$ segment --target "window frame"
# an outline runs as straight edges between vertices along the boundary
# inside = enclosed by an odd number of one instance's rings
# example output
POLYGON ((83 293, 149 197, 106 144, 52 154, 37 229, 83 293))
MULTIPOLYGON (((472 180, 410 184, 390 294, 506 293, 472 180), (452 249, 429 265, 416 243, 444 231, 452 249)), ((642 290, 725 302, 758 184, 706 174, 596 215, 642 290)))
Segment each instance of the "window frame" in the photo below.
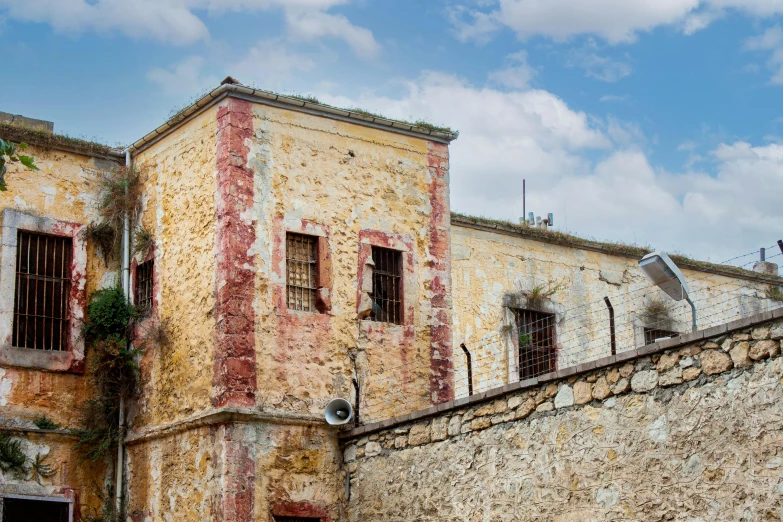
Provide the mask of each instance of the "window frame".
POLYGON ((142 262, 135 265, 133 283, 133 302, 139 311, 141 317, 146 318, 152 315, 156 308, 155 289, 155 283, 156 273, 155 260, 154 256, 150 256, 142 262), (150 266, 149 278, 143 281, 149 284, 149 298, 144 300, 149 302, 149 307, 145 309, 141 308, 140 297, 140 293, 142 281, 140 271, 145 269, 145 265, 150 266))
POLYGON ((682 335, 680 332, 658 328, 642 326, 642 332, 645 346, 648 345, 653 344, 657 341, 654 339, 665 337, 665 335, 656 335, 654 338, 650 335, 655 332, 659 334, 664 334, 668 335, 668 338, 673 338, 682 335))
POLYGON ((403 252, 396 249, 373 245, 371 247, 371 259, 373 259, 373 269, 372 290, 370 296, 373 303, 373 310, 368 317, 369 321, 380 323, 399 325, 404 324, 404 302, 403 283, 404 273, 403 266, 404 262, 403 257, 403 252), (392 316, 392 320, 382 320, 376 317, 375 306, 378 292, 379 282, 381 278, 391 278, 397 288, 393 291, 397 299, 380 299, 380 301, 384 301, 393 305, 394 309, 384 310, 386 317, 392 316), (383 254, 388 256, 390 255, 394 258, 392 262, 396 271, 381 270, 379 267, 379 260, 375 260, 380 257, 383 254))
POLYGON ((515 327, 517 333, 515 341, 517 349, 517 376, 519 381, 557 371, 558 364, 557 329, 557 318, 555 313, 523 308, 511 308, 515 327), (549 322, 543 327, 550 330, 548 334, 549 345, 544 348, 548 352, 544 359, 538 360, 526 360, 527 352, 523 351, 524 346, 520 341, 522 330, 521 318, 525 315, 530 315, 538 318, 532 322, 545 321, 549 322))
POLYGON ((286 309, 292 311, 313 314, 324 313, 318 307, 318 289, 322 287, 321 282, 321 265, 322 265, 320 249, 323 248, 319 236, 290 230, 285 230, 285 301, 286 309), (301 263, 306 263, 311 265, 313 287, 291 284, 289 281, 289 261, 301 263), (312 250, 312 259, 303 260, 291 258, 289 250, 289 238, 294 236, 305 238, 310 242, 310 247, 312 250), (303 290, 307 290, 310 296, 308 300, 308 310, 290 306, 290 293, 291 288, 303 290))
POLYGON ((85 316, 86 306, 86 243, 83 232, 84 225, 46 217, 31 215, 15 209, 4 209, 2 225, 2 247, 0 251, 0 364, 4 365, 74 373, 84 373, 84 340, 81 334, 81 326, 85 316), (70 238, 72 243, 70 274, 71 278, 70 293, 68 299, 70 318, 68 338, 64 349, 59 351, 17 347, 13 345, 14 302, 16 295, 16 269, 19 231, 70 238))

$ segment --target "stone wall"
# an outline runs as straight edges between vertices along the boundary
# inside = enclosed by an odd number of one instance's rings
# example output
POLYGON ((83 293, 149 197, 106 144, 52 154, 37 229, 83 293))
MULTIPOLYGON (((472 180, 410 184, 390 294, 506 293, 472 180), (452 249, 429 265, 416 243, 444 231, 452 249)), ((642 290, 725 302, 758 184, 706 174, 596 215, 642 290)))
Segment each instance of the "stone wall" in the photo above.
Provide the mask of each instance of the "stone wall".
MULTIPOLYGON (((10 432, 11 436, 22 441, 22 449, 32 460, 39 454, 53 471, 49 477, 40 477, 40 483, 28 475, 22 476, 0 470, 0 493, 56 497, 74 499, 76 509, 84 514, 97 514, 100 510, 100 488, 111 467, 109 462, 81 462, 83 454, 73 448, 77 440, 67 430, 80 427, 81 406, 92 397, 89 365, 82 363, 65 371, 50 371, 54 367, 46 362, 48 354, 54 359, 64 354, 39 350, 4 347, 4 362, 0 364, 0 429, 10 432), (35 427, 34 420, 44 415, 62 427, 58 430, 42 430, 35 427), (15 357, 24 351, 35 352, 35 365, 15 357)), ((0 193, 0 233, 4 230, 2 218, 4 209, 12 209, 37 221, 54 222, 72 228, 88 224, 95 217, 96 183, 102 173, 120 164, 119 158, 86 156, 67 149, 79 146, 79 141, 52 136, 51 145, 45 146, 32 143, 25 153, 33 156, 40 171, 26 170, 16 163, 9 164, 6 178, 8 190, 0 193), (64 151, 57 147, 57 142, 70 144, 64 151)), ((86 241, 85 286, 79 305, 83 306, 87 296, 95 290, 117 281, 118 267, 115 261, 105 259, 91 242, 86 241)), ((2 127, 4 138, 15 139, 4 132, 18 132, 14 127, 2 127)), ((0 234, 0 244, 5 244, 7 239, 0 234)), ((80 338, 78 330, 73 336, 80 338)))
POLYGON ((782 520, 783 516, 783 361, 780 355, 783 326, 780 310, 690 336, 685 342, 669 341, 598 362, 600 367, 573 368, 516 385, 516 391, 501 389, 399 419, 360 428, 344 436, 344 460, 352 478, 348 517, 351 521, 464 520, 782 520))
MULTIPOLYGON (((452 265, 455 347, 464 342, 472 353, 474 386, 477 391, 519 380, 518 339, 512 309, 536 309, 556 315, 557 366, 563 368, 610 354, 609 316, 604 297, 609 297, 615 313, 617 351, 624 351, 644 345, 644 326, 685 333, 691 330, 691 310, 686 302, 675 303, 647 280, 638 268, 638 261, 647 251, 636 247, 602 244, 551 231, 495 223, 487 220, 455 216, 452 220, 452 265), (655 298, 662 298, 673 305, 669 320, 646 315, 645 304, 655 298), (528 305, 525 295, 535 287, 552 288, 558 286, 557 292, 535 305, 528 305)), ((691 295, 698 307, 699 329, 766 311, 777 304, 765 298, 769 284, 781 284, 782 279, 678 258, 678 263, 691 289, 691 295)), ((456 397, 467 396, 466 360, 459 354, 454 357, 456 397)))

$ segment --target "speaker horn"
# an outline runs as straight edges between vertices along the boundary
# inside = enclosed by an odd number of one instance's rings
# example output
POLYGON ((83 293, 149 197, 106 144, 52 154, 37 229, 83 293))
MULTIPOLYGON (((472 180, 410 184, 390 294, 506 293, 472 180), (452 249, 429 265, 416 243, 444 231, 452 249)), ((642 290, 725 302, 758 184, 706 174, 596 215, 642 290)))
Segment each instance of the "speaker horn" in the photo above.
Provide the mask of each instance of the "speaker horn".
POLYGON ((353 419, 354 415, 353 409, 351 405, 347 400, 340 398, 335 398, 328 403, 325 409, 324 414, 326 422, 331 425, 344 425, 348 423, 353 419))

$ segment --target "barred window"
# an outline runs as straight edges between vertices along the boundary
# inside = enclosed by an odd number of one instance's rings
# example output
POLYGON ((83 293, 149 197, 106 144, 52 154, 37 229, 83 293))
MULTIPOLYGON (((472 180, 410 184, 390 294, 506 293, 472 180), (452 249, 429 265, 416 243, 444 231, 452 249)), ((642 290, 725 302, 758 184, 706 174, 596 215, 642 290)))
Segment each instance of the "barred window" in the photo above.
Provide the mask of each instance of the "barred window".
POLYGON ((556 368, 555 315, 540 312, 525 310, 514 310, 517 327, 519 334, 519 374, 520 380, 530 378, 557 370, 556 368))
POLYGON ((666 338, 676 337, 680 335, 680 333, 672 331, 645 327, 644 330, 644 339, 645 345, 647 345, 655 343, 657 339, 666 338))
POLYGON ((141 315, 145 316, 150 314, 153 306, 154 264, 154 260, 149 260, 137 266, 136 271, 135 300, 136 305, 141 315))
POLYGON ((71 288, 71 277, 72 239, 18 230, 17 245, 16 274, 12 343, 16 347, 61 351, 67 349, 69 335, 70 317, 69 303, 71 288))
POLYGON ((373 278, 372 300, 373 304, 369 320, 398 324, 402 324, 402 253, 395 250, 373 246, 371 255, 374 263, 373 278))
POLYGON ((315 312, 317 281, 317 237, 291 233, 287 233, 286 242, 287 309, 296 310, 310 312, 315 312))

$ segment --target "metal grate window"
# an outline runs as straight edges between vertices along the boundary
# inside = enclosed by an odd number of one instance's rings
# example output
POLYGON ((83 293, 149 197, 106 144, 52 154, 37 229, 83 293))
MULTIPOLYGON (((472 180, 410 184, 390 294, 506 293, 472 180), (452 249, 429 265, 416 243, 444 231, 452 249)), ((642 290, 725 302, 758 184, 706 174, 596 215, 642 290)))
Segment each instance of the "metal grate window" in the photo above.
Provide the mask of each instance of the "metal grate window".
POLYGON ((373 288, 371 297, 373 305, 369 320, 398 324, 402 324, 402 253, 399 251, 372 246, 372 259, 375 264, 373 272, 373 288))
POLYGON ((548 373, 556 370, 556 356, 555 315, 527 310, 514 310, 519 338, 519 376, 521 380, 548 373))
POLYGON ((286 240, 287 303, 287 309, 311 312, 315 312, 317 281, 317 237, 291 233, 287 233, 286 240))
POLYGON ((71 287, 71 275, 72 239, 23 231, 19 231, 17 245, 16 274, 12 344, 17 347, 62 351, 67 349, 70 320, 69 300, 71 287))
POLYGON ((145 316, 151 313, 153 305, 153 288, 154 260, 149 260, 137 266, 136 271, 135 300, 136 305, 141 315, 145 316))
POLYGON ((676 337, 680 335, 680 333, 672 331, 644 327, 644 340, 646 345, 652 344, 656 342, 656 339, 676 337))

